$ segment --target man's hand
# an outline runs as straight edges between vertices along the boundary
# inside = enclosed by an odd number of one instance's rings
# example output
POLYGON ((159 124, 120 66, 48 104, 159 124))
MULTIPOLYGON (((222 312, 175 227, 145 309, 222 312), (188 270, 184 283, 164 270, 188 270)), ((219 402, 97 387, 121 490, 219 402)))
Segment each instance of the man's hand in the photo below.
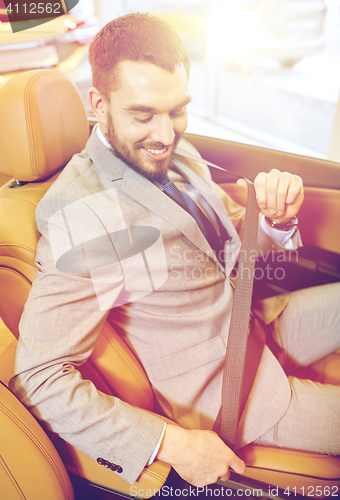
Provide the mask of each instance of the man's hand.
MULTIPOLYGON (((254 180, 254 184, 258 206, 265 217, 275 220, 280 224, 289 220, 297 214, 303 201, 304 196, 302 179, 298 176, 285 172, 281 172, 277 169, 273 169, 268 173, 260 172, 254 180)), ((246 180, 242 179, 238 179, 237 184, 244 188, 247 188, 246 180)))
POLYGON ((230 474, 229 467, 239 474, 245 473, 245 465, 243 461, 237 457, 231 449, 226 446, 215 432, 204 430, 187 430, 175 425, 168 424, 165 433, 157 458, 172 465, 181 477, 194 486, 204 486, 215 483, 219 478, 226 482, 229 478, 230 474))

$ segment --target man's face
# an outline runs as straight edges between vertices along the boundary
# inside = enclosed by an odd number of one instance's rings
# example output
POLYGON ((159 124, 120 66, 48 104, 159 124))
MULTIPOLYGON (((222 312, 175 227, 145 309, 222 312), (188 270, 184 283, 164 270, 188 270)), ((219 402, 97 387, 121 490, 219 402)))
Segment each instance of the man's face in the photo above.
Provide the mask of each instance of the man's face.
POLYGON ((123 61, 119 67, 119 89, 110 95, 110 103, 106 103, 106 124, 102 130, 108 141, 114 149, 117 156, 126 162, 137 171, 152 180, 160 180, 168 170, 172 154, 187 126, 187 111, 186 106, 190 101, 187 76, 183 65, 178 67, 171 73, 153 64, 128 61, 123 61))

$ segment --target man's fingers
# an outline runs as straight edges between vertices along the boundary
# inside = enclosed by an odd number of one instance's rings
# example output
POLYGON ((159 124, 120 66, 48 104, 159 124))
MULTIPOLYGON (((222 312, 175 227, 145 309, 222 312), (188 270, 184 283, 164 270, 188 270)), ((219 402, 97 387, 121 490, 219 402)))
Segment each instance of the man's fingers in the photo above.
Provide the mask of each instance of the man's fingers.
POLYGON ((227 482, 230 478, 230 471, 228 471, 228 474, 219 478, 221 481, 227 482))
POLYGON ((256 193, 257 202, 259 207, 261 210, 265 210, 267 207, 267 193, 266 189, 267 183, 267 174, 263 172, 262 172, 257 175, 257 176, 254 181, 254 185, 256 193))
POLYGON ((285 172, 280 175, 277 185, 276 200, 276 212, 272 214, 278 216, 283 215, 286 209, 287 197, 291 182, 291 175, 285 172))
POLYGON ((303 183, 301 177, 295 175, 293 176, 292 176, 287 195, 286 202, 288 205, 292 204, 297 200, 298 196, 303 194, 303 183))
POLYGON ((239 474, 243 474, 246 470, 246 466, 244 462, 235 455, 234 459, 230 462, 227 474, 224 475, 219 478, 221 481, 225 481, 226 483, 230 478, 230 468, 234 471, 239 474))
POLYGON ((299 176, 291 174, 287 172, 281 172, 277 169, 273 169, 268 173, 262 172, 258 174, 254 182, 256 193, 257 202, 260 209, 265 216, 272 217, 280 217, 287 214, 286 213, 288 206, 292 207, 296 204, 297 212, 302 202, 303 196, 303 185, 302 180, 299 176))
POLYGON ((243 460, 241 460, 238 456, 237 458, 236 454, 234 460, 230 463, 230 467, 237 473, 239 474, 243 474, 245 472, 246 468, 246 466, 243 460))
POLYGON ((267 210, 269 215, 273 215, 277 214, 278 207, 277 206, 277 200, 278 190, 281 178, 281 172, 275 169, 272 169, 267 176, 266 183, 267 210))
POLYGON ((237 473, 242 474, 245 470, 245 464, 219 437, 215 432, 204 430, 186 430, 176 425, 168 424, 159 450, 157 456, 160 459, 172 465, 181 477, 194 486, 204 486, 214 483, 219 478, 228 481, 230 473, 229 468, 231 468, 237 473))

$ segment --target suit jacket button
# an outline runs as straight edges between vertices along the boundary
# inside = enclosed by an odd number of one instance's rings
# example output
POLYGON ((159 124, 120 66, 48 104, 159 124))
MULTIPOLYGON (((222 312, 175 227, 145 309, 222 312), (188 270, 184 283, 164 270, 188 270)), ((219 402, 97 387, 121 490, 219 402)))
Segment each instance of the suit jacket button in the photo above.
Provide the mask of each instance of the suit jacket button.
POLYGON ((117 465, 116 468, 116 472, 118 473, 122 473, 123 472, 123 468, 119 465, 117 465))
POLYGON ((113 463, 111 463, 109 467, 111 469, 109 470, 116 471, 117 469, 117 465, 113 463))
POLYGON ((106 462, 103 458, 99 457, 97 459, 97 463, 101 465, 105 465, 105 461, 106 462))

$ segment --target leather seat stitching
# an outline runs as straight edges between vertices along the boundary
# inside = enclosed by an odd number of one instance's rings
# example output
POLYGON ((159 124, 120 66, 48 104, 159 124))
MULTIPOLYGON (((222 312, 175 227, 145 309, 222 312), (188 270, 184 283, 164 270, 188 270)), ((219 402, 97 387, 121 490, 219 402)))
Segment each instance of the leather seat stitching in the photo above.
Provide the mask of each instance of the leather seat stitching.
POLYGON ((153 477, 158 480, 163 482, 166 480, 167 476, 165 476, 165 475, 150 469, 144 468, 142 473, 153 477))
POLYGON ((29 149, 33 174, 38 178, 39 174, 37 167, 35 148, 35 142, 33 136, 32 118, 31 103, 31 90, 36 81, 41 78, 45 76, 45 72, 44 74, 38 74, 33 77, 28 83, 27 87, 25 89, 24 99, 26 112, 26 121, 28 133, 29 149))
POLYGON ((23 500, 26 500, 26 498, 21 489, 10 470, 7 465, 5 461, 1 455, 0 456, 0 463, 4 470, 14 487, 17 491, 20 496, 23 500))
POLYGON ((24 197, 25 193, 30 193, 34 192, 38 194, 39 195, 43 196, 47 190, 48 189, 44 189, 40 188, 41 189, 35 188, 37 189, 30 189, 32 190, 27 189, 23 190, 18 193, 8 192, 7 194, 4 189, 2 196, 3 198, 14 199, 21 201, 24 201, 30 203, 34 206, 37 207, 37 206, 40 201, 40 199, 36 201, 37 202, 33 201, 28 197, 24 197))
POLYGON ((31 252, 35 255, 36 253, 36 251, 32 248, 28 246, 21 244, 3 243, 5 244, 0 244, 0 248, 3 247, 12 247, 23 248, 30 251, 31 252))
POLYGON ((0 272, 5 269, 6 270, 11 272, 22 278, 30 285, 31 285, 31 281, 24 275, 16 270, 8 267, 6 266, 1 266, 0 268, 0 272))
POLYGON ((58 466, 57 465, 51 456, 45 448, 34 435, 16 415, 11 412, 1 401, 0 403, 0 410, 12 420, 14 424, 18 426, 27 436, 45 457, 50 464, 55 473, 59 480, 61 486, 65 494, 65 497, 68 497, 67 490, 65 483, 58 466))

